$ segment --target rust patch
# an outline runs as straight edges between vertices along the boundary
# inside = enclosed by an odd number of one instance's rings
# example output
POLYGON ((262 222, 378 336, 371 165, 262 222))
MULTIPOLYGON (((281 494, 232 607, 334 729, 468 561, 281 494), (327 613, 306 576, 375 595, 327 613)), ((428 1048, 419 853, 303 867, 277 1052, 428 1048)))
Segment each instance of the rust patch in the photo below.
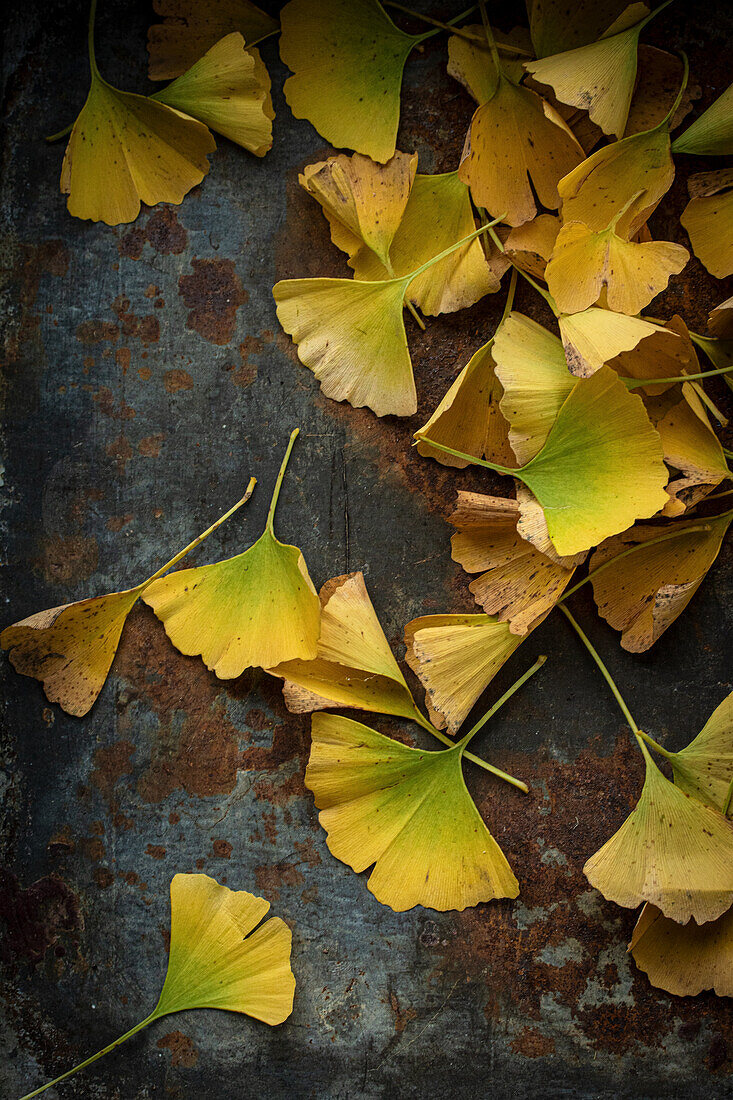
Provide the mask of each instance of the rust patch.
POLYGON ((217 838, 212 841, 212 852, 215 857, 225 859, 230 859, 233 848, 231 843, 224 839, 217 838))
POLYGON ((554 1040, 537 1029, 530 1027, 525 1027, 514 1039, 511 1044, 511 1050, 528 1058, 546 1057, 554 1053, 555 1049, 554 1040))
POLYGON ((168 1049, 171 1054, 170 1062, 172 1067, 181 1066, 188 1069, 193 1067, 198 1063, 199 1053, 191 1038, 177 1030, 163 1036, 157 1043, 158 1049, 168 1049))
POLYGON ((130 513, 120 516, 113 516, 108 519, 106 525, 107 529, 112 532, 117 533, 122 530, 125 526, 133 520, 134 516, 130 513))
POLYGON ((138 338, 145 347, 158 341, 160 336, 160 323, 154 313, 139 317, 130 311, 130 300, 123 295, 119 295, 112 303, 112 309, 118 318, 122 335, 126 338, 138 338))
POLYGON ((258 780, 254 786, 254 793, 257 798, 278 806, 284 806, 294 798, 303 798, 308 796, 301 774, 295 773, 279 784, 268 776, 258 780))
POLYGON ((0 957, 7 963, 23 958, 37 964, 43 957, 47 950, 56 943, 62 933, 73 933, 84 928, 78 896, 59 876, 51 875, 39 879, 27 888, 21 888, 17 877, 8 869, 0 869, 0 920, 4 925, 5 933, 0 941, 0 957))
POLYGON ((293 863, 283 861, 255 869, 255 879, 257 890, 264 895, 267 899, 276 901, 280 899, 280 892, 283 887, 295 887, 300 885, 305 881, 303 875, 293 863))
POLYGON ((107 889, 114 883, 114 876, 108 867, 101 866, 93 867, 92 878, 99 889, 107 889))
POLYGON ((166 855, 166 847, 159 845, 148 844, 146 850, 146 854, 152 858, 158 860, 164 859, 166 855))
POLYGON ((134 452, 129 441, 122 432, 118 437, 107 445, 106 450, 107 455, 115 460, 119 476, 124 476, 126 469, 127 462, 133 457, 134 452))
POLYGON ((138 444, 138 453, 144 457, 159 457, 161 446, 166 437, 164 433, 158 433, 147 437, 143 437, 138 444))
POLYGON ((48 240, 37 245, 25 244, 20 247, 15 259, 12 280, 18 288, 18 296, 21 314, 20 322, 14 331, 9 331, 5 344, 5 351, 8 363, 15 363, 20 359, 22 346, 28 341, 36 337, 40 323, 40 314, 34 309, 42 277, 46 275, 64 278, 68 272, 69 254, 62 240, 48 240))
POLYGON ((115 396, 112 390, 108 386, 103 386, 93 395, 93 399, 102 414, 113 419, 128 421, 134 419, 136 415, 136 411, 120 397, 118 405, 115 402, 115 396))
POLYGON ((44 540, 41 545, 41 556, 33 562, 34 568, 41 572, 47 582, 53 584, 66 585, 89 578, 98 568, 99 552, 97 538, 80 535, 66 537, 54 537, 44 540))
POLYGON ((231 382, 240 387, 245 388, 252 384, 257 378, 257 365, 250 361, 250 355, 260 353, 263 348, 263 340, 253 336, 247 336, 239 346, 240 363, 239 367, 230 366, 226 369, 231 373, 231 382))
POLYGON ((191 262, 193 273, 180 276, 178 284, 179 292, 189 312, 186 326, 210 342, 222 346, 228 344, 233 337, 236 321, 236 312, 248 299, 248 294, 244 289, 232 261, 228 259, 202 259, 194 258, 191 262))
POLYGON ((135 746, 129 740, 120 740, 110 745, 97 749, 94 754, 94 769, 90 775, 90 781, 100 792, 111 807, 114 802, 113 795, 115 787, 122 776, 132 774, 133 768, 131 758, 135 751, 135 746))
POLYGON ((139 260, 142 256, 145 244, 149 243, 156 252, 162 255, 181 254, 187 245, 187 233, 183 226, 179 223, 175 209, 170 206, 157 206, 150 216, 145 227, 137 225, 125 232, 118 242, 118 251, 120 255, 133 260, 139 260))
POLYGON ((405 1030, 410 1021, 416 1019, 418 1014, 416 1010, 412 1008, 402 1009, 395 993, 391 991, 389 997, 389 1004, 394 1016, 394 1028, 396 1034, 402 1034, 405 1030))
POLYGON ((103 342, 115 343, 119 338, 119 327, 112 322, 104 321, 97 319, 92 319, 80 323, 76 330, 76 337, 79 342, 85 345, 91 345, 103 342))
POLYGON ((187 371, 180 369, 172 369, 165 372, 163 376, 163 381, 164 387, 167 393, 172 394, 182 390, 191 390, 194 386, 194 382, 192 377, 187 371))

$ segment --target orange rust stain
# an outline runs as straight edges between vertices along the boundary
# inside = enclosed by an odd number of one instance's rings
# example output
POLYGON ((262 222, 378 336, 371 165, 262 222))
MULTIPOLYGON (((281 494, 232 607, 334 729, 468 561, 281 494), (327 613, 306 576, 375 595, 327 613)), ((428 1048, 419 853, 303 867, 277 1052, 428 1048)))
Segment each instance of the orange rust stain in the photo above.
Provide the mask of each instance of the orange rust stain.
MULTIPOLYGON (((162 255, 179 254, 183 252, 187 244, 187 234, 185 228, 179 223, 175 209, 169 206, 160 206, 151 214, 145 227, 136 225, 123 234, 118 243, 118 251, 120 255, 133 260, 139 260, 142 256, 145 244, 149 243, 156 252, 162 255)), ((158 288, 147 287, 146 297, 153 297, 158 288)))
POLYGON ((418 1013, 414 1008, 401 1009, 397 996, 394 992, 390 992, 389 999, 390 1006, 395 1018, 394 1027, 396 1034, 402 1034, 405 1030, 409 1022, 417 1018, 418 1013))
POLYGON ((104 342, 115 343, 119 338, 119 327, 112 322, 103 321, 98 319, 92 319, 79 323, 76 330, 76 339, 83 344, 88 345, 104 342))
POLYGON ((106 447, 106 455, 116 460, 118 475, 124 476, 126 469, 127 462, 133 457, 134 452, 130 443, 123 433, 122 433, 106 447))
POLYGON ((279 900, 282 887, 297 887, 305 881, 304 877, 294 864, 284 861, 275 864, 270 864, 255 869, 255 879, 257 890, 263 894, 268 900, 279 900))
POLYGON ((129 421, 135 418, 136 414, 135 410, 120 397, 119 404, 115 404, 115 396, 112 390, 108 386, 103 386, 94 394, 93 399, 102 414, 113 419, 129 421))
POLYGON ((263 340, 253 336, 247 336, 239 346, 240 363, 239 367, 230 366, 226 369, 231 373, 231 380, 235 385, 245 388, 252 384, 257 379, 257 365, 250 361, 250 355, 260 353, 263 348, 263 340))
POLYGON ((248 299, 248 294, 244 289, 232 261, 228 259, 201 259, 195 258, 191 261, 192 273, 180 276, 178 284, 179 292, 189 313, 186 327, 196 332, 208 341, 221 346, 228 344, 233 337, 236 321, 236 312, 248 299))
POLYGON ((80 535, 66 537, 54 537, 44 540, 41 546, 41 556, 33 562, 34 568, 38 569, 49 583, 66 585, 89 577, 97 570, 99 558, 99 550, 96 538, 80 535))
POLYGON ((226 840, 217 838, 212 841, 212 852, 215 857, 226 859, 230 859, 233 848, 232 844, 226 840))
POLYGON ((511 1048, 514 1052, 529 1058, 547 1057, 555 1052, 555 1043, 551 1036, 545 1035, 536 1028, 526 1027, 512 1040, 511 1048))
POLYGON ((100 792, 109 804, 113 803, 113 793, 116 785, 122 776, 131 774, 133 770, 131 758, 135 751, 135 746, 129 740, 119 740, 110 745, 97 749, 94 754, 94 768, 90 775, 90 781, 100 792))
POLYGON ((199 1053, 191 1038, 177 1030, 163 1036, 157 1043, 158 1049, 168 1049, 171 1053, 171 1066, 181 1066, 185 1068, 192 1068, 198 1063, 199 1053))
POLYGON ((138 452, 145 457, 159 457, 161 445, 165 439, 165 433, 159 433, 142 438, 138 444, 138 452))
POLYGON ((146 850, 146 854, 152 858, 158 860, 164 859, 166 855, 166 847, 159 845, 148 844, 146 850))
POLYGON ((115 350, 115 360, 118 365, 121 366, 123 375, 127 373, 129 369, 131 360, 131 350, 127 347, 122 347, 115 350))
POLYGON ((117 533, 133 520, 134 515, 130 513, 120 516, 113 516, 108 519, 106 525, 107 529, 115 533, 117 533))
POLYGON ((182 369, 170 369, 163 376, 163 381, 164 387, 167 393, 172 394, 182 390, 191 390, 194 386, 194 382, 192 376, 186 371, 182 369))

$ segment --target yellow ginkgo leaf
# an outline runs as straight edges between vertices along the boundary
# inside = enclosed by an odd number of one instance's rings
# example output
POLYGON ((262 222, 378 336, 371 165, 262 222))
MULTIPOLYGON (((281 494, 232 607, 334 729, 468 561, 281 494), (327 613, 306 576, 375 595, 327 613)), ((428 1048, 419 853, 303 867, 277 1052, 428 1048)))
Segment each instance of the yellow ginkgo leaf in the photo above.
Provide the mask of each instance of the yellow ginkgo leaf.
POLYGON ((367 885, 378 901, 399 912, 421 905, 441 911, 463 909, 494 898, 516 898, 520 888, 503 852, 485 825, 464 783, 461 760, 468 739, 443 751, 431 752, 410 748, 355 721, 336 715, 315 715, 312 721, 312 747, 304 784, 313 792, 321 824, 327 833, 330 852, 359 873, 374 865, 367 885))
POLYGON ((664 512, 669 515, 679 515, 704 497, 730 475, 724 451, 710 424, 705 408, 691 384, 684 384, 680 389, 676 387, 659 397, 649 398, 645 402, 651 421, 661 438, 665 462, 680 473, 669 482, 667 491, 673 499, 664 512))
POLYGON ((431 33, 410 36, 397 28, 377 0, 322 0, 315 6, 311 0, 290 0, 281 11, 280 57, 293 73, 284 83, 285 97, 295 117, 308 119, 320 134, 335 147, 352 149, 382 163, 393 157, 400 112, 400 91, 404 66, 411 51, 431 33))
POLYGON ((430 718, 438 729, 447 728, 450 733, 456 733, 476 702, 495 675, 519 645, 522 638, 511 632, 507 623, 486 614, 463 615, 441 614, 418 617, 405 626, 406 660, 425 688, 430 718))
POLYGON ((507 622, 512 633, 522 635, 533 629, 546 616, 570 581, 576 563, 574 559, 555 561, 539 551, 519 535, 517 528, 520 511, 516 500, 459 491, 457 503, 449 521, 458 531, 451 537, 452 557, 469 573, 482 573, 468 586, 476 601, 488 615, 496 615, 499 622, 507 622))
POLYGON ((686 131, 675 139, 672 148, 675 153, 721 156, 733 154, 733 83, 713 103, 686 131))
POLYGON ((549 291, 561 312, 568 314, 578 313, 595 304, 605 290, 605 302, 609 310, 635 316, 659 293, 666 288, 672 274, 680 274, 690 257, 685 247, 669 242, 636 243, 619 237, 612 226, 600 232, 593 232, 580 222, 565 223, 559 232, 551 258, 546 268, 546 279, 549 291))
POLYGON ((432 458, 445 465, 463 469, 469 464, 468 460, 459 458, 424 441, 418 437, 424 435, 450 449, 463 452, 475 458, 485 457, 490 460, 505 465, 512 465, 515 460, 508 436, 508 426, 500 407, 503 390, 497 378, 492 353, 493 339, 477 350, 461 371, 431 417, 416 435, 418 452, 423 456, 432 458))
MULTIPOLYGON (((579 313, 560 315, 558 322, 568 367, 576 377, 588 377, 605 364, 611 364, 622 376, 634 378, 666 378, 679 376, 690 361, 691 350, 675 331, 639 318, 596 307, 591 307, 579 313)), ((648 386, 648 392, 660 392, 660 388, 648 386)))
POLYGON ((514 266, 537 278, 544 279, 546 265, 552 253, 561 223, 558 217, 548 214, 540 214, 531 221, 512 229, 504 242, 506 255, 514 266))
POLYGON ((18 672, 41 681, 49 701, 58 703, 67 713, 80 717, 89 711, 103 687, 116 652, 127 616, 137 600, 165 573, 196 547, 248 500, 254 488, 255 478, 251 480, 244 497, 218 520, 152 576, 134 588, 79 601, 32 615, 4 629, 0 637, 0 646, 9 651, 9 659, 18 672))
POLYGON ((731 795, 731 784, 733 780, 733 693, 730 693, 712 714, 699 734, 682 750, 670 754, 675 783, 687 794, 709 804, 727 815, 730 809, 731 795))
POLYGON ((622 632, 621 646, 631 652, 642 652, 650 648, 688 605, 718 555, 724 537, 733 517, 729 514, 702 520, 678 520, 663 527, 640 525, 602 544, 590 559, 594 597, 601 615, 613 628, 622 632), (678 537, 660 539, 671 532, 678 532, 678 537), (635 552, 626 555, 633 547, 635 552))
POLYGON ((729 340, 733 338, 733 296, 714 308, 709 314, 708 325, 710 331, 716 337, 729 340))
POLYGON ((678 126, 692 109, 693 101, 701 95, 701 89, 688 83, 681 99, 677 102, 679 89, 684 77, 684 62, 679 56, 643 43, 639 45, 637 79, 627 120, 624 137, 652 129, 664 120, 672 106, 678 102, 669 126, 671 132, 678 126))
POLYGON ((624 907, 634 908, 646 901, 654 904, 668 917, 680 923, 695 919, 699 924, 716 919, 733 904, 733 825, 715 809, 687 795, 663 775, 644 748, 646 775, 643 789, 636 807, 613 837, 585 863, 584 872, 590 883, 608 899, 624 907))
POLYGON ((208 50, 191 68, 151 98, 201 122, 258 156, 263 157, 272 146, 272 122, 274 115, 270 93, 270 77, 259 56, 245 51, 245 39, 236 31, 226 36, 208 50))
POLYGON ((537 56, 541 58, 592 43, 609 33, 620 31, 635 24, 646 15, 649 9, 645 3, 626 0, 606 0, 600 4, 593 0, 576 0, 571 6, 564 0, 528 0, 527 4, 532 42, 537 56))
POLYGON ((689 236, 694 253, 712 275, 721 279, 733 273, 733 168, 725 168, 720 170, 693 175, 687 182, 691 198, 680 219, 689 236))
MULTIPOLYGON (((448 73, 464 87, 478 104, 484 103, 495 93, 498 67, 488 62, 487 49, 491 48, 487 40, 486 31, 482 24, 471 24, 461 27, 462 35, 452 34, 448 40, 448 73)), ((527 29, 516 26, 510 33, 504 34, 492 29, 492 36, 495 42, 500 69, 513 83, 519 83, 524 75, 522 58, 532 56, 532 47, 527 29)))
POLYGON ((695 996, 705 990, 712 990, 719 996, 733 997, 733 908, 715 920, 699 925, 693 920, 684 925, 664 916, 654 905, 645 905, 635 926, 629 949, 638 968, 646 973, 652 985, 679 996, 695 996))
POLYGON ((357 269, 359 265, 358 253, 364 248, 380 260, 388 275, 394 275, 389 258, 390 247, 404 214, 417 169, 417 155, 397 152, 384 164, 379 164, 357 152, 350 157, 342 155, 306 167, 298 181, 320 204, 329 223, 334 244, 349 254, 349 265, 357 269))
POLYGON ((637 53, 640 34, 649 21, 672 0, 667 1, 630 27, 602 37, 597 41, 539 60, 525 63, 525 68, 542 84, 550 85, 560 101, 588 111, 590 118, 604 133, 621 137, 624 132, 637 74, 637 53))
POLYGON ((388 643, 368 595, 362 573, 357 573, 330 579, 321 590, 321 631, 315 660, 291 660, 267 671, 284 679, 283 693, 287 708, 296 714, 330 707, 349 707, 410 718, 424 725, 425 719, 418 710, 388 643))
MULTIPOLYGON (((361 250, 353 258, 355 278, 365 280, 383 279, 392 273, 401 276, 408 274, 471 233, 476 226, 469 191, 456 172, 434 175, 417 174, 401 221, 390 247, 390 268, 379 261, 375 254, 361 250)), ((486 295, 499 290, 501 277, 509 264, 492 245, 488 259, 481 241, 472 240, 414 278, 408 286, 407 299, 429 316, 467 308, 486 295)))
POLYGON ((254 544, 241 554, 212 564, 178 571, 158 580, 147 589, 143 597, 161 621, 173 645, 184 655, 200 655, 207 667, 222 679, 235 678, 250 666, 268 668, 282 661, 297 658, 310 659, 315 656, 320 627, 320 604, 303 556, 298 547, 281 543, 274 534, 274 515, 287 464, 298 432, 296 428, 291 435, 275 486, 264 531, 254 544))
POLYGON ((292 936, 290 928, 279 917, 260 923, 270 908, 269 902, 245 891, 234 891, 204 874, 176 874, 171 883, 171 921, 168 969, 160 997, 153 1011, 124 1034, 89 1058, 21 1099, 29 1100, 70 1077, 112 1051, 156 1021, 179 1011, 202 1008, 217 1009, 240 1013, 272 1025, 283 1023, 292 1012, 295 982, 290 963, 292 936))
POLYGON ((162 16, 165 22, 152 25, 148 31, 149 77, 153 80, 164 80, 178 77, 193 65, 223 37, 233 32, 239 32, 247 42, 254 42, 275 32, 279 26, 276 21, 249 0, 208 0, 204 5, 197 0, 153 0, 153 7, 157 15, 162 16))

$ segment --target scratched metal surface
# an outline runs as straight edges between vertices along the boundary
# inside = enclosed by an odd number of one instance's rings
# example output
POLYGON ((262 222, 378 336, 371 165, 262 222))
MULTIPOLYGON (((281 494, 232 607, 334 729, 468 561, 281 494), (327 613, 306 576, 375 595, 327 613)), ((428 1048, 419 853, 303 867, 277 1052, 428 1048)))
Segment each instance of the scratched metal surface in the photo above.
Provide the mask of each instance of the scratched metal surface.
MULTIPOLYGON (((635 915, 606 903, 584 882, 581 864, 623 820, 641 785, 641 762, 603 685, 563 621, 551 617, 518 651, 486 698, 493 698, 542 651, 552 659, 482 736, 481 750, 532 784, 528 798, 482 775, 468 774, 471 790, 521 879, 521 899, 457 913, 393 913, 376 902, 360 877, 330 857, 304 780, 309 722, 287 714, 276 683, 254 673, 223 683, 173 649, 150 610, 138 606, 129 619, 110 679, 88 718, 77 721, 47 704, 38 684, 3 668, 5 699, 0 917, 3 934, 2 1096, 18 1096, 109 1042, 153 1007, 164 974, 169 880, 176 871, 201 869, 232 886, 260 891, 293 927, 297 994, 293 1018, 276 1030, 228 1014, 192 1013, 164 1021, 59 1091, 59 1096, 92 1098, 350 1096, 730 1096, 732 1006, 711 996, 677 1000, 651 988, 624 955, 635 915)), ((86 91, 83 5, 30 1, 10 11, 6 48, 3 212, 7 562, 3 625, 38 609, 131 584, 147 575, 234 501, 251 473, 260 479, 254 500, 195 556, 198 562, 239 551, 258 533, 288 431, 303 428, 280 504, 279 534, 302 547, 315 581, 361 567, 389 638, 399 650, 403 623, 423 611, 471 609, 466 579, 450 560, 445 517, 457 487, 493 486, 470 473, 451 475, 409 450, 410 435, 499 317, 503 295, 409 333, 420 393, 420 415, 399 424, 326 401, 278 328, 269 289, 278 277, 348 272, 317 209, 297 186, 297 169, 328 152, 323 139, 286 109, 274 42, 263 49, 275 78, 276 146, 262 163, 222 140, 206 181, 177 208, 159 208, 116 230, 71 220, 57 191, 62 149, 41 140, 76 114, 86 91)), ((679 747, 730 689, 732 558, 726 547, 698 597, 650 654, 632 658, 579 594, 578 611, 649 732, 679 747)), ((423 172, 453 168, 472 108, 466 94, 445 75, 441 38, 408 63, 400 147, 418 150, 423 172)), ((648 40, 687 45, 705 105, 727 84, 732 12, 723 4, 678 3, 648 40)), ((130 89, 145 90, 146 4, 109 0, 98 22, 98 54, 104 73, 130 89)), ((732 293, 693 263, 658 308, 679 309, 700 330, 710 307, 732 293)), ((680 178, 653 228, 677 240, 689 163, 680 165, 680 178)), ((541 318, 536 302, 520 287, 519 307, 541 318)), ((448 0, 433 12, 456 13, 448 0)))

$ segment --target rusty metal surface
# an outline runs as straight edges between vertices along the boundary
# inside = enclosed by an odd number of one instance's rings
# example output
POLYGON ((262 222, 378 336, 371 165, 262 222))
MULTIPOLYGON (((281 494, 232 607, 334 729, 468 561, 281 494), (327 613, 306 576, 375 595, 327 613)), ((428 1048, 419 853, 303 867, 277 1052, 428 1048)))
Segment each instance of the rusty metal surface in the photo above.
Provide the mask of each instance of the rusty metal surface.
MULTIPOLYGON (((133 1098, 424 1096, 722 1097, 732 1094, 731 1002, 710 996, 676 999, 653 989, 624 954, 635 915, 605 902, 581 876, 583 862, 623 820, 641 787, 642 765, 610 696, 564 622, 553 616, 527 640, 486 695, 493 698, 543 651, 551 660, 482 736, 479 749, 532 784, 528 798, 482 774, 468 773, 469 787, 521 880, 520 900, 444 915, 420 909, 399 915, 377 904, 360 877, 330 856, 304 779, 309 722, 286 713, 277 683, 255 672, 225 683, 173 649, 151 611, 138 606, 130 617, 108 682, 89 717, 78 721, 47 704, 39 685, 3 667, 5 706, 2 782, 2 1096, 17 1096, 109 1042, 151 1009, 164 974, 169 881, 175 871, 201 869, 230 885, 260 891, 293 927, 297 994, 293 1018, 276 1030, 227 1014, 194 1012, 163 1021, 58 1091, 62 1097, 133 1098)), ((3 625, 36 610, 137 582, 236 500, 251 473, 260 479, 255 499, 196 556, 198 563, 245 548, 264 522, 267 498, 291 426, 303 427, 279 510, 279 534, 302 547, 315 581, 361 567, 390 639, 400 653, 402 625, 420 613, 472 608, 466 579, 450 558, 445 517, 456 487, 487 486, 477 475, 449 473, 410 450, 410 436, 500 316, 503 294, 458 315, 432 320, 424 336, 407 320, 421 403, 418 417, 399 423, 326 401, 278 328, 269 288, 280 277, 348 272, 316 207, 297 186, 297 169, 329 151, 309 125, 292 119, 281 95, 283 74, 273 41, 262 50, 275 79, 275 148, 262 163, 221 140, 206 181, 177 208, 160 207, 115 230, 70 219, 57 190, 62 150, 41 140, 76 115, 86 90, 84 5, 29 2, 10 11, 6 47, 3 225, 7 562, 3 625)), ((728 546, 686 613, 646 656, 625 655, 584 594, 575 598, 579 614, 647 730, 678 748, 730 690, 733 572, 728 546)), ((419 151, 422 172, 453 168, 472 109, 468 97, 444 72, 444 43, 438 37, 407 65, 400 148, 419 151)), ((686 45, 706 106, 727 84, 733 24, 728 4, 678 2, 647 37, 658 45, 686 45)), ((110 0, 99 15, 98 54, 104 74, 128 88, 145 90, 147 5, 110 0)), ((694 262, 656 309, 679 310, 700 330, 710 307, 732 293, 694 262)), ((652 226, 657 235, 685 241, 678 224, 691 157, 652 226)), ((541 319, 536 300, 520 287, 519 307, 541 319)), ((430 10, 453 15, 460 6, 446 1, 430 10)))

